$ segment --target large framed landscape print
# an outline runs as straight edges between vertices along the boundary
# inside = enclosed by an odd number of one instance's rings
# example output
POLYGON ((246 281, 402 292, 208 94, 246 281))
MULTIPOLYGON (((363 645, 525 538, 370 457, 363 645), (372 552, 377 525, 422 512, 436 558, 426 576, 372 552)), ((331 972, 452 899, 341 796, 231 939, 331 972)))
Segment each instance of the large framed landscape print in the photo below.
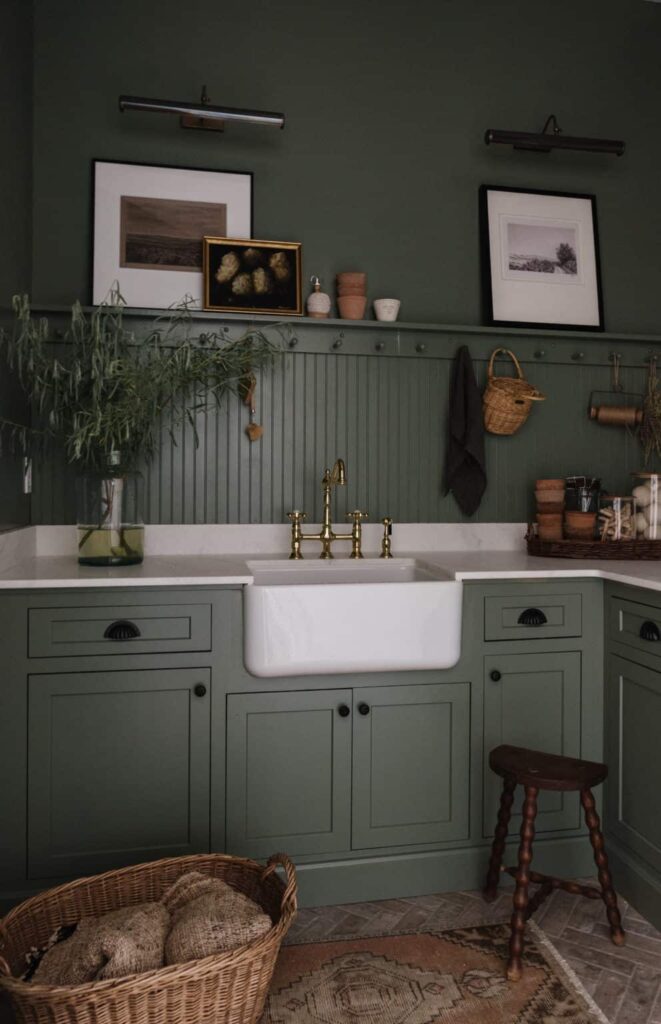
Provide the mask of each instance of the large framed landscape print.
POLYGON ((493 325, 575 330, 604 330, 595 196, 492 186, 481 186, 480 199, 483 280, 487 322, 493 325))
POLYGON ((132 307, 167 308, 187 300, 192 308, 203 308, 203 238, 212 234, 250 239, 252 232, 252 174, 104 161, 96 160, 93 165, 94 198, 93 304, 102 302, 116 281, 123 299, 132 307))

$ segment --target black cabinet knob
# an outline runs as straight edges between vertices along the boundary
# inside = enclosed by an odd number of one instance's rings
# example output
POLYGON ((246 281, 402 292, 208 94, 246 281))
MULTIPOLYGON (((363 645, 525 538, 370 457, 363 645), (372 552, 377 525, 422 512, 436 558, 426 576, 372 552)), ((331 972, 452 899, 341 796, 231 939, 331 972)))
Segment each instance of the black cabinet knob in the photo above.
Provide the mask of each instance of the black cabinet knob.
POLYGON ((490 677, 492 681, 497 682, 501 680, 502 676, 500 671, 494 669, 490 673, 490 677))
POLYGON ((370 706, 365 702, 361 702, 358 706, 358 710, 360 715, 365 716, 369 714, 370 710, 370 706))
POLYGON ((517 620, 518 624, 533 627, 539 626, 547 624, 547 618, 544 612, 537 608, 528 608, 521 613, 517 620))
POLYGON ((646 621, 641 625, 639 634, 640 638, 649 641, 659 641, 661 638, 661 633, 656 623, 651 621, 646 621))
POLYGON ((338 708, 338 712, 341 717, 345 718, 350 715, 350 707, 345 704, 341 704, 338 708))
POLYGON ((139 628, 132 622, 128 620, 117 620, 109 625, 104 632, 104 638, 115 640, 125 640, 138 638, 141 634, 139 628))
POLYGON ((207 689, 205 685, 201 683, 199 683, 194 686, 193 691, 196 696, 201 698, 205 696, 207 692, 207 689))

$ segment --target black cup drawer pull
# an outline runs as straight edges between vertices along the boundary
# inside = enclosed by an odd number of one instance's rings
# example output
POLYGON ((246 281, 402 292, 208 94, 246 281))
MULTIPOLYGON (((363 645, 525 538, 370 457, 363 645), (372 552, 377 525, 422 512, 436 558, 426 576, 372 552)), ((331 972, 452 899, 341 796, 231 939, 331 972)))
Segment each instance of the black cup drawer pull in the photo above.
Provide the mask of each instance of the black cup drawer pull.
POLYGON ((651 621, 646 621, 641 625, 639 635, 641 639, 648 641, 659 641, 661 638, 661 633, 656 623, 651 621))
POLYGON ((518 624, 531 627, 541 626, 547 624, 547 618, 544 612, 540 609, 532 607, 524 610, 518 618, 518 624))
POLYGON ((128 620, 117 620, 108 626, 104 633, 104 638, 112 640, 126 640, 138 638, 141 634, 138 626, 128 620))

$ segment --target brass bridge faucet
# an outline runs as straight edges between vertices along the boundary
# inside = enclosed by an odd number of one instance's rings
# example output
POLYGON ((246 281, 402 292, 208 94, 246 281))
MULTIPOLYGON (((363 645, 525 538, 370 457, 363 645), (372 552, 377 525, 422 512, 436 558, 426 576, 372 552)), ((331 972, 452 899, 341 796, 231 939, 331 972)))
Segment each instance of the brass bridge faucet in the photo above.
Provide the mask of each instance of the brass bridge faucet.
POLYGON ((332 526, 331 505, 332 487, 346 485, 346 471, 344 461, 338 458, 335 463, 332 470, 326 469, 322 480, 323 496, 323 509, 322 526, 319 533, 311 534, 303 533, 301 524, 307 519, 306 513, 296 510, 287 514, 292 524, 291 550, 290 559, 302 559, 301 542, 313 540, 321 543, 322 550, 319 558, 324 559, 333 559, 332 545, 335 540, 345 540, 353 542, 350 558, 357 559, 363 557, 361 550, 362 528, 362 520, 368 517, 367 513, 356 510, 347 514, 347 518, 353 521, 351 532, 343 534, 335 533, 332 526))

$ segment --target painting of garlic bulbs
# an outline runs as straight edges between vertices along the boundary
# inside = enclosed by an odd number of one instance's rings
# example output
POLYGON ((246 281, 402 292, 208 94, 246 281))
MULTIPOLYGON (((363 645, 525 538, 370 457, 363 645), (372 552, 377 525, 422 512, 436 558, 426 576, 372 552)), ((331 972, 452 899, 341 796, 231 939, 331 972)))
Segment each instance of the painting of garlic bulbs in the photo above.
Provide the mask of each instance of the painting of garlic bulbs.
POLYGON ((271 314, 290 316, 302 316, 301 267, 301 244, 292 242, 276 242, 216 237, 204 237, 203 244, 204 285, 204 309, 216 311, 271 314))

